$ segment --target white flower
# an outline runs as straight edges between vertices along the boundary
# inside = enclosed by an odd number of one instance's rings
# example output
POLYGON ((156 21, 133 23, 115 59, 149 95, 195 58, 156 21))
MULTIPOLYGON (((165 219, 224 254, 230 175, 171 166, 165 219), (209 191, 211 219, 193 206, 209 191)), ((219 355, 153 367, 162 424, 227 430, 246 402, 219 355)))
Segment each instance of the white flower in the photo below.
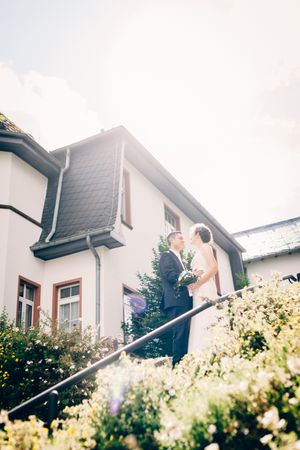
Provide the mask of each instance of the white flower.
POLYGON ((220 450, 219 447, 219 445, 217 443, 213 443, 209 445, 204 448, 204 450, 220 450))
POLYGON ((179 431, 178 427, 173 427, 170 431, 170 436, 171 440, 175 441, 180 439, 182 434, 180 430, 179 431))
POLYGON ((299 374, 300 374, 300 358, 294 357, 289 357, 287 361, 287 365, 289 369, 292 373, 299 374))
POLYGON ((179 275, 177 283, 180 286, 186 286, 197 281, 199 277, 194 273, 190 271, 186 270, 185 270, 179 275))
POLYGON ((285 424, 285 420, 283 419, 279 419, 279 416, 278 411, 276 407, 273 407, 264 413, 263 417, 258 419, 261 424, 262 424, 264 428, 272 430, 276 430, 282 428, 285 424))
POLYGON ((268 435, 264 435, 260 440, 260 442, 264 445, 271 441, 273 437, 273 435, 271 434, 266 434, 268 435))
POLYGON ((240 391, 244 392, 245 391, 247 390, 248 386, 248 381, 244 380, 240 382, 239 387, 240 391))
POLYGON ((214 434, 215 433, 217 429, 215 425, 214 424, 210 424, 208 428, 208 432, 211 434, 214 434))

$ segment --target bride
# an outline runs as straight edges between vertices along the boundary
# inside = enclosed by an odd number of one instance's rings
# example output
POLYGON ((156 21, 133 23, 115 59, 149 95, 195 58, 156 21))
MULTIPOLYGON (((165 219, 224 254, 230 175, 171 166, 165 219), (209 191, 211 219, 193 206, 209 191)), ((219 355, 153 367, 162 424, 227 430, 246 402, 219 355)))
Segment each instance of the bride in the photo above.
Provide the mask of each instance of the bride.
MULTIPOLYGON (((190 229, 191 243, 196 249, 195 255, 192 260, 192 269, 196 274, 200 276, 199 280, 195 283, 189 286, 189 290, 193 293, 193 307, 196 307, 207 301, 207 299, 217 299, 217 291, 214 277, 218 270, 218 266, 213 253, 212 244, 212 234, 210 229, 204 224, 196 224, 190 229)), ((217 318, 216 308, 213 306, 192 317, 189 339, 188 353, 201 350, 208 346, 211 338, 211 330, 209 330, 209 326, 216 322, 217 318)))

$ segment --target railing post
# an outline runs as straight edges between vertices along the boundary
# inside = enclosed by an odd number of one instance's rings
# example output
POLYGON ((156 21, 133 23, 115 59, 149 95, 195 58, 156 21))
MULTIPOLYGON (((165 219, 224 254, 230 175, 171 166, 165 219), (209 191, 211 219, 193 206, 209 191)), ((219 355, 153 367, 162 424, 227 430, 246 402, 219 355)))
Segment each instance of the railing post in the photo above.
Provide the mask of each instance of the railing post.
POLYGON ((52 434, 51 424, 53 420, 57 418, 58 414, 58 395, 59 395, 57 390, 52 390, 54 391, 50 392, 47 404, 48 409, 47 422, 47 427, 49 430, 49 434, 52 434))

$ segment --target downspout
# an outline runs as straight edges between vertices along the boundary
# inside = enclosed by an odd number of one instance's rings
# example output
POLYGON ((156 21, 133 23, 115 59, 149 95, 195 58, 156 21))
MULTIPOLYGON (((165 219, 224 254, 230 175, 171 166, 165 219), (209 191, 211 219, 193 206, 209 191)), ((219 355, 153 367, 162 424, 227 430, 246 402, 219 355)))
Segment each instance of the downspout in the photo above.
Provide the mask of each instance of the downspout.
POLYGON ((96 321, 95 319, 96 333, 97 339, 101 338, 100 337, 100 268, 101 264, 99 255, 96 250, 91 241, 90 235, 87 235, 86 238, 87 245, 91 251, 95 258, 96 262, 96 321))
MULTIPOLYGON (((97 339, 101 338, 100 337, 100 325, 101 325, 100 321, 101 317, 100 308, 101 304, 100 297, 100 273, 101 263, 99 255, 96 250, 91 241, 91 236, 87 234, 86 239, 87 245, 93 254, 95 258, 96 262, 96 318, 95 322, 97 339)), ((110 215, 107 226, 110 227, 113 210, 113 205, 115 192, 113 190, 111 209, 110 215)), ((120 210, 121 204, 120 206, 121 194, 121 185, 119 186, 118 201, 118 205, 117 218, 120 214, 120 210)), ((125 145, 123 140, 122 142, 121 149, 121 161, 123 162, 124 149, 125 145)), ((113 185, 115 189, 116 166, 115 164, 114 171, 113 185)), ((120 172, 120 176, 122 176, 123 166, 121 162, 120 172)), ((116 155, 115 163, 116 165, 117 157, 116 155)), ((116 150, 117 153, 117 147, 116 150)))
POLYGON ((60 172, 57 190, 53 218, 51 231, 48 235, 45 240, 46 243, 49 243, 54 234, 56 230, 58 215, 59 208, 61 196, 61 192, 64 173, 68 170, 70 162, 70 150, 71 149, 67 148, 66 153, 66 158, 65 167, 60 170, 60 172))

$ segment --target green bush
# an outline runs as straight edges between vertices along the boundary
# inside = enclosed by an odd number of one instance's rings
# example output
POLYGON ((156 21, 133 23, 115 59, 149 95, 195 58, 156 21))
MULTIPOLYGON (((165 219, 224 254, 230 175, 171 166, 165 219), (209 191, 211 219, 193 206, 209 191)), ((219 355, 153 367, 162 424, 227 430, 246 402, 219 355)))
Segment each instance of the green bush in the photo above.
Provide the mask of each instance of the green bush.
MULTIPOLYGON (((102 340, 94 344, 91 330, 87 329, 82 333, 77 329, 69 333, 55 327, 48 320, 39 328, 31 328, 27 330, 15 327, 4 311, 0 316, 0 408, 9 410, 24 401, 43 391, 81 369, 86 367, 88 363, 94 362, 113 350, 112 345, 108 340, 102 340), (49 331, 49 324, 52 328, 52 333, 46 332, 47 325, 49 331)), ((60 394, 60 411, 67 405, 78 404, 91 393, 95 386, 94 378, 90 378, 73 387, 68 389, 60 394)))
POLYGON ((241 289, 250 285, 250 281, 248 277, 242 272, 238 272, 236 273, 235 274, 236 278, 235 282, 235 286, 237 290, 241 289))
POLYGON ((35 449, 144 449, 161 450, 166 449, 241 450, 299 450, 300 442, 300 285, 279 286, 276 280, 252 292, 245 293, 241 299, 233 297, 223 309, 223 316, 215 331, 215 340, 206 352, 189 354, 174 371, 168 365, 156 367, 150 359, 140 363, 125 356, 120 359, 119 363, 98 373, 98 387, 90 399, 65 410, 67 418, 53 422, 53 436, 50 440, 45 435, 40 423, 35 420, 11 423, 4 416, 5 428, 0 434, 0 445, 5 450, 11 450, 10 442, 35 443, 35 449))

